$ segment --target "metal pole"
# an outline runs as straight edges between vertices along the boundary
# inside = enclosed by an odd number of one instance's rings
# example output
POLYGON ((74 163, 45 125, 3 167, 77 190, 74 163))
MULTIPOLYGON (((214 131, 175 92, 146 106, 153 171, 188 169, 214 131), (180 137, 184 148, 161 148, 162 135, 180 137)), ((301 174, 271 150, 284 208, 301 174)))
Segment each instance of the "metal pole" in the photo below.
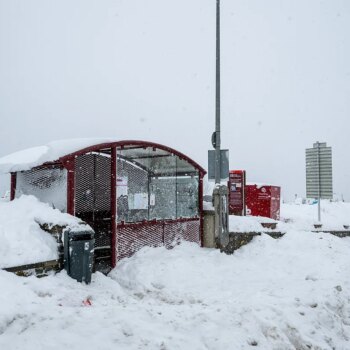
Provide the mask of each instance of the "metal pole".
POLYGON ((317 144, 318 166, 318 222, 321 222, 321 186, 321 182, 320 165, 320 144, 319 142, 315 143, 317 144))
POLYGON ((216 93, 215 116, 216 120, 215 125, 215 183, 218 184, 221 182, 220 165, 221 164, 220 157, 221 138, 220 137, 220 0, 216 0, 216 93))

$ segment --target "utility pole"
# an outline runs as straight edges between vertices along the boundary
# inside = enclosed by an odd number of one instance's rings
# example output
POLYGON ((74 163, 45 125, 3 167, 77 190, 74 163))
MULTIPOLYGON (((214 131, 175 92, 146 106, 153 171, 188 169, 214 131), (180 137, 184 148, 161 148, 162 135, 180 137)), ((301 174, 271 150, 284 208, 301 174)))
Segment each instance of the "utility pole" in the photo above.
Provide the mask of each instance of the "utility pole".
POLYGON ((220 102, 221 98, 220 93, 220 0, 216 0, 216 83, 215 106, 215 131, 212 136, 212 143, 215 150, 213 159, 215 167, 214 173, 215 183, 215 188, 213 192, 213 203, 215 211, 215 215, 214 234, 217 244, 223 251, 229 242, 229 227, 228 204, 228 189, 226 185, 221 185, 221 180, 227 178, 229 173, 228 166, 228 154, 223 156, 221 148, 220 122, 220 102), (222 169, 224 162, 224 157, 227 157, 227 169, 223 171, 222 169), (227 174, 223 173, 227 171, 227 174))
POLYGON ((215 116, 215 183, 220 185, 221 179, 221 175, 220 170, 221 166, 220 153, 221 142, 220 127, 220 0, 216 0, 216 93, 215 116))

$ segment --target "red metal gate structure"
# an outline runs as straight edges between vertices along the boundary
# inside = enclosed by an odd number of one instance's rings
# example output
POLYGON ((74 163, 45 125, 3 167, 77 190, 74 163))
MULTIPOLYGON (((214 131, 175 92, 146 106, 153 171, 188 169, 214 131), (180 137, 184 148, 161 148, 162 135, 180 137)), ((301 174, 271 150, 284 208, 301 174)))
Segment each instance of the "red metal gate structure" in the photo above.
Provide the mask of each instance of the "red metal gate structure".
POLYGON ((132 255, 144 246, 165 246, 170 249, 181 240, 202 243, 203 220, 202 204, 203 198, 203 178, 206 173, 204 169, 184 154, 166 146, 144 141, 119 141, 96 144, 61 156, 54 161, 48 161, 29 170, 11 172, 11 199, 24 194, 34 194, 42 201, 49 203, 56 208, 80 218, 89 224, 95 231, 95 265, 97 270, 105 271, 115 266, 119 260, 132 255))

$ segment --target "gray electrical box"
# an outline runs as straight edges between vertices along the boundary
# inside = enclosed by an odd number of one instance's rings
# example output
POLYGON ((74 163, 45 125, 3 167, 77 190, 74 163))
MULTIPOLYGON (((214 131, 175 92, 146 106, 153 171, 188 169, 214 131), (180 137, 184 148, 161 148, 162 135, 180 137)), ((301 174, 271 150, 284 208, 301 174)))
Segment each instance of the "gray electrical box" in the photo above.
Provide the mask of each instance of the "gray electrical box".
POLYGON ((64 232, 64 267, 68 275, 79 282, 90 283, 93 268, 94 252, 94 232, 89 230, 83 231, 72 231, 68 230, 64 232))
MULTIPOLYGON (((224 150, 220 150, 220 170, 221 180, 224 181, 228 181, 229 177, 229 150, 225 149, 224 150)), ((209 150, 208 153, 208 180, 211 181, 215 180, 215 166, 216 168, 215 159, 215 150, 209 150)))

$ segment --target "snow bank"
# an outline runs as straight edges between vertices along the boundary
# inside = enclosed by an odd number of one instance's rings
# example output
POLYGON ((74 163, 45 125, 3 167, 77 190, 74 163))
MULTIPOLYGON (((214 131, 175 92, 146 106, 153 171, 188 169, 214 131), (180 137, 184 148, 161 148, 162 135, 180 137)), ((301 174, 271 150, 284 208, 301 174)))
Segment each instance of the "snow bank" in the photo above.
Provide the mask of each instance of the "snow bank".
POLYGON ((0 202, 0 267, 7 267, 55 259, 57 258, 57 244, 54 238, 49 234, 41 229, 39 224, 47 223, 65 226, 69 226, 73 229, 79 227, 79 219, 63 213, 56 209, 51 208, 48 204, 42 203, 32 196, 23 196, 10 202, 0 202))
MULTIPOLYGON (((239 350, 261 349, 265 350, 350 349, 350 282, 349 277, 350 255, 350 238, 339 238, 329 234, 306 231, 318 209, 314 206, 282 205, 282 215, 287 233, 281 239, 273 239, 266 235, 258 236, 232 255, 221 254, 218 250, 201 248, 197 245, 185 242, 171 250, 163 248, 144 248, 128 259, 123 259, 108 277, 98 273, 94 274, 91 285, 84 285, 68 277, 65 272, 39 279, 34 277, 22 278, 0 270, 0 349, 56 350, 61 348, 94 350, 125 349, 180 349, 239 350)), ((53 209, 30 196, 24 196, 10 203, 0 203, 0 266, 22 263, 55 258, 56 244, 50 236, 41 230, 37 222, 51 222, 63 225, 78 225, 78 219, 53 209), (10 258, 17 262, 9 264, 10 258)), ((350 206, 346 203, 324 203, 324 219, 328 224, 339 225, 349 216, 350 206)), ((231 224, 246 229, 260 224, 265 218, 235 217, 231 224)))
POLYGON ((102 143, 115 141, 114 139, 96 138, 83 138, 79 139, 61 140, 51 142, 46 145, 31 148, 16 152, 1 158, 0 159, 0 172, 5 173, 13 172, 17 171, 28 170, 43 163, 57 160, 61 157, 87 147, 93 145, 102 143))
POLYGON ((260 224, 262 223, 276 223, 276 221, 272 219, 263 217, 245 216, 238 216, 230 215, 229 218, 229 226, 230 232, 254 232, 269 231, 269 229, 265 228, 260 224))
POLYGON ((124 260, 108 277, 94 273, 92 284, 87 286, 68 278, 65 272, 42 279, 22 278, 0 271, 0 348, 50 350, 62 348, 77 349, 208 349, 218 350, 237 349, 350 349, 350 284, 348 276, 350 239, 342 239, 326 234, 301 233, 293 231, 288 233, 281 239, 275 240, 267 236, 256 237, 251 244, 244 247, 230 257, 215 250, 199 248, 196 244, 185 243, 169 251, 163 248, 144 248, 131 258, 124 260))
MULTIPOLYGON (((290 229, 309 230, 314 229, 313 225, 317 220, 317 215, 318 211, 317 204, 291 204, 281 203, 281 221, 287 222, 287 224, 283 226, 290 229)), ((321 213, 322 229, 327 230, 342 230, 344 229, 343 225, 350 225, 350 203, 344 202, 331 202, 327 200, 321 200, 321 213)))

